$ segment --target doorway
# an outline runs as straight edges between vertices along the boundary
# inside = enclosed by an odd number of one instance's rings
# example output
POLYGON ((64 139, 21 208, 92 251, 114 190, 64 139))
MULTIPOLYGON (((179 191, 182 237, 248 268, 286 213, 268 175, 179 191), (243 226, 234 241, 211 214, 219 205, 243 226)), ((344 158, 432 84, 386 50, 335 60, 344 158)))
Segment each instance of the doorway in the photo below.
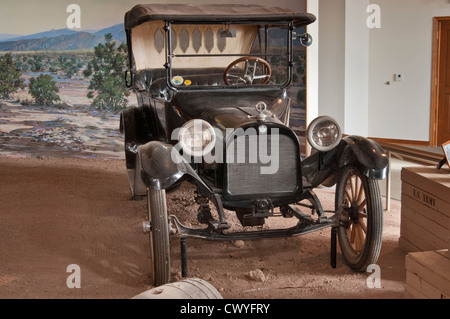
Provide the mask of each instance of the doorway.
POLYGON ((431 105, 430 146, 439 146, 445 142, 450 140, 450 17, 435 17, 433 24, 433 55, 432 78, 432 90, 431 94, 432 98, 431 105))

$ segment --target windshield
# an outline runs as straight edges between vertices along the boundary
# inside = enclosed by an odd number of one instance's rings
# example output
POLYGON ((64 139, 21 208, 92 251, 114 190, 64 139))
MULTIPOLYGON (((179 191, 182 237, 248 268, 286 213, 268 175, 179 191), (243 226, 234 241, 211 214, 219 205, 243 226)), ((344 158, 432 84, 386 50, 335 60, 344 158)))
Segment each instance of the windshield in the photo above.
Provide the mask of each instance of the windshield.
POLYGON ((178 88, 187 88, 211 86, 287 85, 290 76, 289 59, 289 34, 287 26, 275 25, 206 25, 200 26, 171 24, 171 45, 169 49, 168 62, 171 67, 171 83, 178 88))
MULTIPOLYGON (((223 23, 213 24, 165 23, 161 21, 153 21, 144 23, 133 29, 132 36, 133 56, 135 63, 136 70, 145 69, 151 69, 153 74, 153 80, 161 78, 177 89, 216 88, 228 87, 269 86, 280 86, 284 87, 290 84, 292 71, 296 79, 291 62, 296 59, 291 54, 292 36, 288 22, 249 24, 239 24, 223 23)), ((297 43, 294 47, 295 51, 305 49, 297 43)))

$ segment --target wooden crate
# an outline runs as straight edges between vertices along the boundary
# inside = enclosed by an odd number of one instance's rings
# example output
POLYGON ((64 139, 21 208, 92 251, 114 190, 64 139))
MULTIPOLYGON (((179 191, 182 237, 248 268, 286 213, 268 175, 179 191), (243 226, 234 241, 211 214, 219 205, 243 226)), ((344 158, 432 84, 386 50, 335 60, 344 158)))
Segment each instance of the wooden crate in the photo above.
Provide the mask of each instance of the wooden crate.
POLYGON ((399 246, 407 252, 438 250, 449 248, 450 218, 450 170, 442 168, 438 170, 434 167, 404 167, 401 172, 402 184, 401 211, 401 221, 399 246))
POLYGON ((407 255, 405 259, 406 277, 405 289, 408 298, 431 299, 450 299, 450 261, 447 250, 440 250, 438 251, 414 252, 407 255))

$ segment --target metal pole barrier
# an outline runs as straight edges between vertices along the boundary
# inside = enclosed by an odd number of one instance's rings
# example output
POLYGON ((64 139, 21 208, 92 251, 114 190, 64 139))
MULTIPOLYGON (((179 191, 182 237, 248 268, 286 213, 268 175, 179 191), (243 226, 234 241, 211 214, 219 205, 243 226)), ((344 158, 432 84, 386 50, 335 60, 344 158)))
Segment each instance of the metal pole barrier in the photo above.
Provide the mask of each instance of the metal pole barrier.
POLYGON ((180 238, 181 254, 181 259, 182 273, 182 277, 184 278, 188 277, 187 257, 187 246, 186 237, 182 237, 180 238))
POLYGON ((332 268, 336 268, 336 264, 337 246, 337 227, 332 227, 331 230, 331 243, 330 262, 332 268))
POLYGON ((385 210, 389 211, 390 210, 390 206, 391 188, 391 151, 388 151, 388 174, 386 180, 386 205, 385 210))

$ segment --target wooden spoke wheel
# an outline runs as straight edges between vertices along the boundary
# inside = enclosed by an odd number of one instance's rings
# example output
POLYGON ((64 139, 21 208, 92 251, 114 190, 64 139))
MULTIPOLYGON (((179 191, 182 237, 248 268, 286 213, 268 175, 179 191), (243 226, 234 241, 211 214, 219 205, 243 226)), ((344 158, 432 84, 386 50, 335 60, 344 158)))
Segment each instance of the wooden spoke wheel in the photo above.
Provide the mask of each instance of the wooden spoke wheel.
POLYGON ((369 178, 364 175, 355 166, 346 166, 340 171, 337 183, 335 204, 336 210, 341 209, 340 221, 341 225, 338 229, 338 238, 344 260, 354 271, 366 271, 368 265, 376 263, 381 248, 382 240, 382 235, 383 215, 379 186, 377 181, 369 178))

